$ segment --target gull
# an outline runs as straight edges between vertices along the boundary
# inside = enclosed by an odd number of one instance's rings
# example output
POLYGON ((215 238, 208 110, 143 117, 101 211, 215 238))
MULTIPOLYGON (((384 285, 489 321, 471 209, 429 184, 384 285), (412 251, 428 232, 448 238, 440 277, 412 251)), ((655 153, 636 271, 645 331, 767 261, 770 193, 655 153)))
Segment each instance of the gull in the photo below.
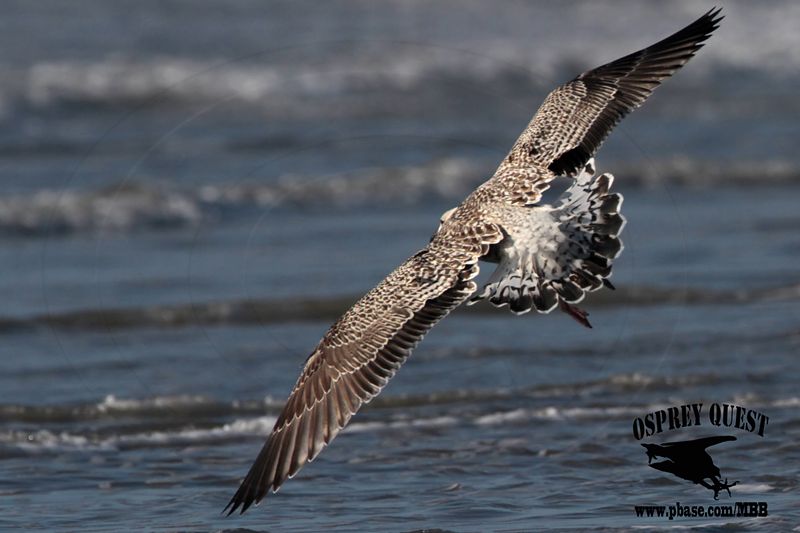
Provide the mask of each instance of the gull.
POLYGON ((545 314, 558 307, 589 328, 587 313, 576 306, 587 293, 609 286, 612 262, 623 249, 619 235, 625 222, 620 212, 622 195, 610 192, 614 177, 609 174, 596 175, 592 158, 612 129, 626 114, 644 103, 656 87, 694 56, 722 20, 719 9, 712 9, 687 27, 649 47, 583 73, 550 93, 493 175, 457 207, 446 212, 428 245, 405 261, 340 317, 323 336, 305 363, 300 376, 261 451, 224 511, 229 515, 239 509, 242 513, 292 477, 338 435, 356 412, 382 390, 424 336, 440 320, 462 303, 486 300, 520 315, 532 309, 545 314), (555 205, 541 204, 542 194, 558 176, 574 180, 555 205), (498 266, 480 293, 476 281, 481 259, 498 266))

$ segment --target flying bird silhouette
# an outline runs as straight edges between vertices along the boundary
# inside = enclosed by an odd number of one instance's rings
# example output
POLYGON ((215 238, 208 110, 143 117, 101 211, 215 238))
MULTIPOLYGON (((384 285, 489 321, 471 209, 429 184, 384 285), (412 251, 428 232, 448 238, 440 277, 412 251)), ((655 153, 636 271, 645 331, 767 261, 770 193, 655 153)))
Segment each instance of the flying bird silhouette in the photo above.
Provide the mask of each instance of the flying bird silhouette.
POLYGON ((469 195, 463 203, 443 215, 439 228, 426 247, 405 261, 333 324, 308 358, 300 376, 259 455, 224 511, 244 511, 278 488, 330 443, 360 407, 378 394, 424 336, 438 321, 463 302, 487 299, 496 306, 506 305, 518 315, 532 310, 545 314, 558 307, 589 328, 587 313, 574 305, 588 293, 610 285, 612 261, 623 249, 619 236, 625 221, 620 213, 621 195, 609 192, 614 178, 609 174, 595 175, 592 158, 613 127, 628 113, 642 104, 663 80, 684 65, 718 26, 720 9, 713 9, 683 29, 656 44, 582 74, 551 92, 491 178, 469 195), (575 178, 556 205, 538 204, 543 193, 559 175, 575 178), (480 294, 476 281, 479 259, 499 264, 480 294))
POLYGON ((722 483, 720 470, 713 462, 707 448, 724 442, 737 440, 735 436, 719 436, 695 439, 688 441, 664 443, 660 445, 654 444, 642 444, 646 449, 649 467, 669 473, 703 486, 714 492, 714 499, 718 499, 720 490, 726 490, 731 496, 730 487, 734 486, 739 482, 728 483, 727 479, 722 483), (658 457, 663 457, 668 460, 651 464, 658 457), (707 478, 711 483, 706 482, 707 478))

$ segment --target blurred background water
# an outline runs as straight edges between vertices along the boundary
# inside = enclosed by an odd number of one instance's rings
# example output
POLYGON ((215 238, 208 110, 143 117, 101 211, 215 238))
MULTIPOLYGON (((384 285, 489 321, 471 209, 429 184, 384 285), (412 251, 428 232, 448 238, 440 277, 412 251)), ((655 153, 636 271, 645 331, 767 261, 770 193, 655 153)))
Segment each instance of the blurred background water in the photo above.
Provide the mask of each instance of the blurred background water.
MULTIPOLYGON (((487 178, 549 90, 579 72, 640 48, 678 29, 711 7, 698 3, 570 0, 566 2, 367 2, 348 0, 312 4, 230 1, 5 2, 0 23, 0 504, 0 528, 83 530, 375 530, 521 531, 534 529, 690 525, 786 530, 799 523, 798 489, 800 260, 800 166, 797 161, 800 3, 722 2, 727 19, 700 54, 615 131, 598 156, 598 169, 615 173, 628 221, 614 278, 618 291, 594 294, 586 301, 595 329, 585 331, 564 315, 519 317, 482 305, 457 311, 433 330, 396 378, 318 460, 257 509, 238 519, 219 515, 259 448, 310 350, 337 315, 428 239, 441 215, 487 178), (633 504, 714 503, 707 490, 647 468, 643 451, 629 430, 633 419, 659 407, 692 402, 738 402, 771 416, 765 438, 746 434, 714 450, 725 476, 741 481, 728 501, 768 501, 771 517, 675 521, 636 519, 633 504)), ((674 432, 661 440, 683 440, 693 432, 674 432)), ((719 434, 705 426, 696 435, 719 434)))

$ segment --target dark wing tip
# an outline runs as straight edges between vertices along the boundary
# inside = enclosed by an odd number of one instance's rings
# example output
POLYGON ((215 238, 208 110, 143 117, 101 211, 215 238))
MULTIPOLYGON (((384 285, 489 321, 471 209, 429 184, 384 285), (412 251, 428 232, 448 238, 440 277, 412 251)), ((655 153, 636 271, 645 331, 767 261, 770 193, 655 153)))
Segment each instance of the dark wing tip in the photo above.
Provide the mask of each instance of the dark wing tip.
POLYGON ((251 468, 234 495, 222 511, 227 517, 239 510, 241 515, 248 510, 253 504, 257 504, 268 494, 270 486, 275 486, 269 480, 264 478, 264 475, 271 447, 272 435, 268 439, 251 468))
POLYGON ((714 7, 696 20, 680 30, 648 48, 660 48, 687 41, 699 44, 708 39, 713 32, 718 29, 720 21, 725 17, 720 14, 723 9, 714 7))
POLYGON ((255 493, 255 491, 251 490, 251 486, 246 478, 237 491, 223 510, 221 513, 228 517, 239 509, 241 515, 254 503, 258 503, 255 493))
POLYGON ((715 7, 684 28, 648 48, 653 49, 666 49, 690 45, 686 55, 687 60, 691 57, 702 47, 704 42, 708 39, 715 30, 719 28, 719 24, 724 17, 720 15, 722 8, 715 7))
POLYGON ((720 22, 724 19, 724 15, 721 15, 722 8, 714 7, 688 26, 664 40, 665 41, 694 40, 698 50, 706 39, 707 40, 714 31, 719 28, 720 22))
POLYGON ((692 23, 655 44, 583 73, 565 86, 578 81, 585 89, 596 95, 592 98, 603 101, 603 106, 597 110, 597 116, 585 132, 580 142, 556 156, 547 167, 557 175, 574 175, 599 148, 613 127, 628 113, 642 104, 662 81, 672 75, 692 58, 716 29, 723 18, 720 8, 713 8, 692 23), (615 89, 611 96, 606 95, 610 86, 615 89))
POLYGON ((656 84, 673 73, 693 57, 715 30, 719 28, 719 24, 724 17, 720 14, 722 8, 713 8, 690 24, 665 38, 643 49, 601 66, 583 73, 576 78, 582 80, 593 79, 616 78, 639 77, 644 81, 652 82, 656 84), (634 75, 639 70, 639 76, 634 75), (655 73, 650 69, 656 69, 655 73))
POLYGON ((717 7, 715 6, 706 13, 700 18, 702 19, 704 18, 710 20, 712 26, 711 31, 712 31, 719 27, 719 22, 725 18, 725 15, 720 15, 723 7, 717 7))
POLYGON ((708 26, 708 32, 710 33, 719 27, 719 22, 726 16, 721 15, 722 7, 714 6, 689 26, 700 25, 704 25, 708 26))

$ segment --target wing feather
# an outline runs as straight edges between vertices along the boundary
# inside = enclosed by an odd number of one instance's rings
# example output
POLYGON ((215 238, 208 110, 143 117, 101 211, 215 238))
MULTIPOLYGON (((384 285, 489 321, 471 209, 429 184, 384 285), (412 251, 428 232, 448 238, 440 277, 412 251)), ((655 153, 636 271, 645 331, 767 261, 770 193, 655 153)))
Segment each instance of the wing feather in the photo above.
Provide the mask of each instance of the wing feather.
POLYGON ((476 262, 489 245, 498 242, 503 236, 498 228, 493 228, 493 234, 482 227, 476 240, 474 231, 467 233, 460 249, 454 250, 451 238, 435 240, 428 247, 408 260, 365 296, 328 331, 309 358, 269 437, 244 480, 226 508, 229 515, 239 509, 243 512, 263 498, 271 490, 276 492, 285 480, 293 476, 308 462, 313 460, 335 437, 357 411, 381 391, 426 333, 440 320, 475 292, 476 262))
POLYGON ((610 132, 623 117, 642 104, 662 81, 673 74, 694 56, 722 20, 719 9, 712 9, 690 25, 653 45, 582 74, 551 92, 501 164, 489 184, 505 191, 504 196, 514 202, 530 205, 538 201, 548 182, 558 175, 574 175, 593 157, 610 132))

